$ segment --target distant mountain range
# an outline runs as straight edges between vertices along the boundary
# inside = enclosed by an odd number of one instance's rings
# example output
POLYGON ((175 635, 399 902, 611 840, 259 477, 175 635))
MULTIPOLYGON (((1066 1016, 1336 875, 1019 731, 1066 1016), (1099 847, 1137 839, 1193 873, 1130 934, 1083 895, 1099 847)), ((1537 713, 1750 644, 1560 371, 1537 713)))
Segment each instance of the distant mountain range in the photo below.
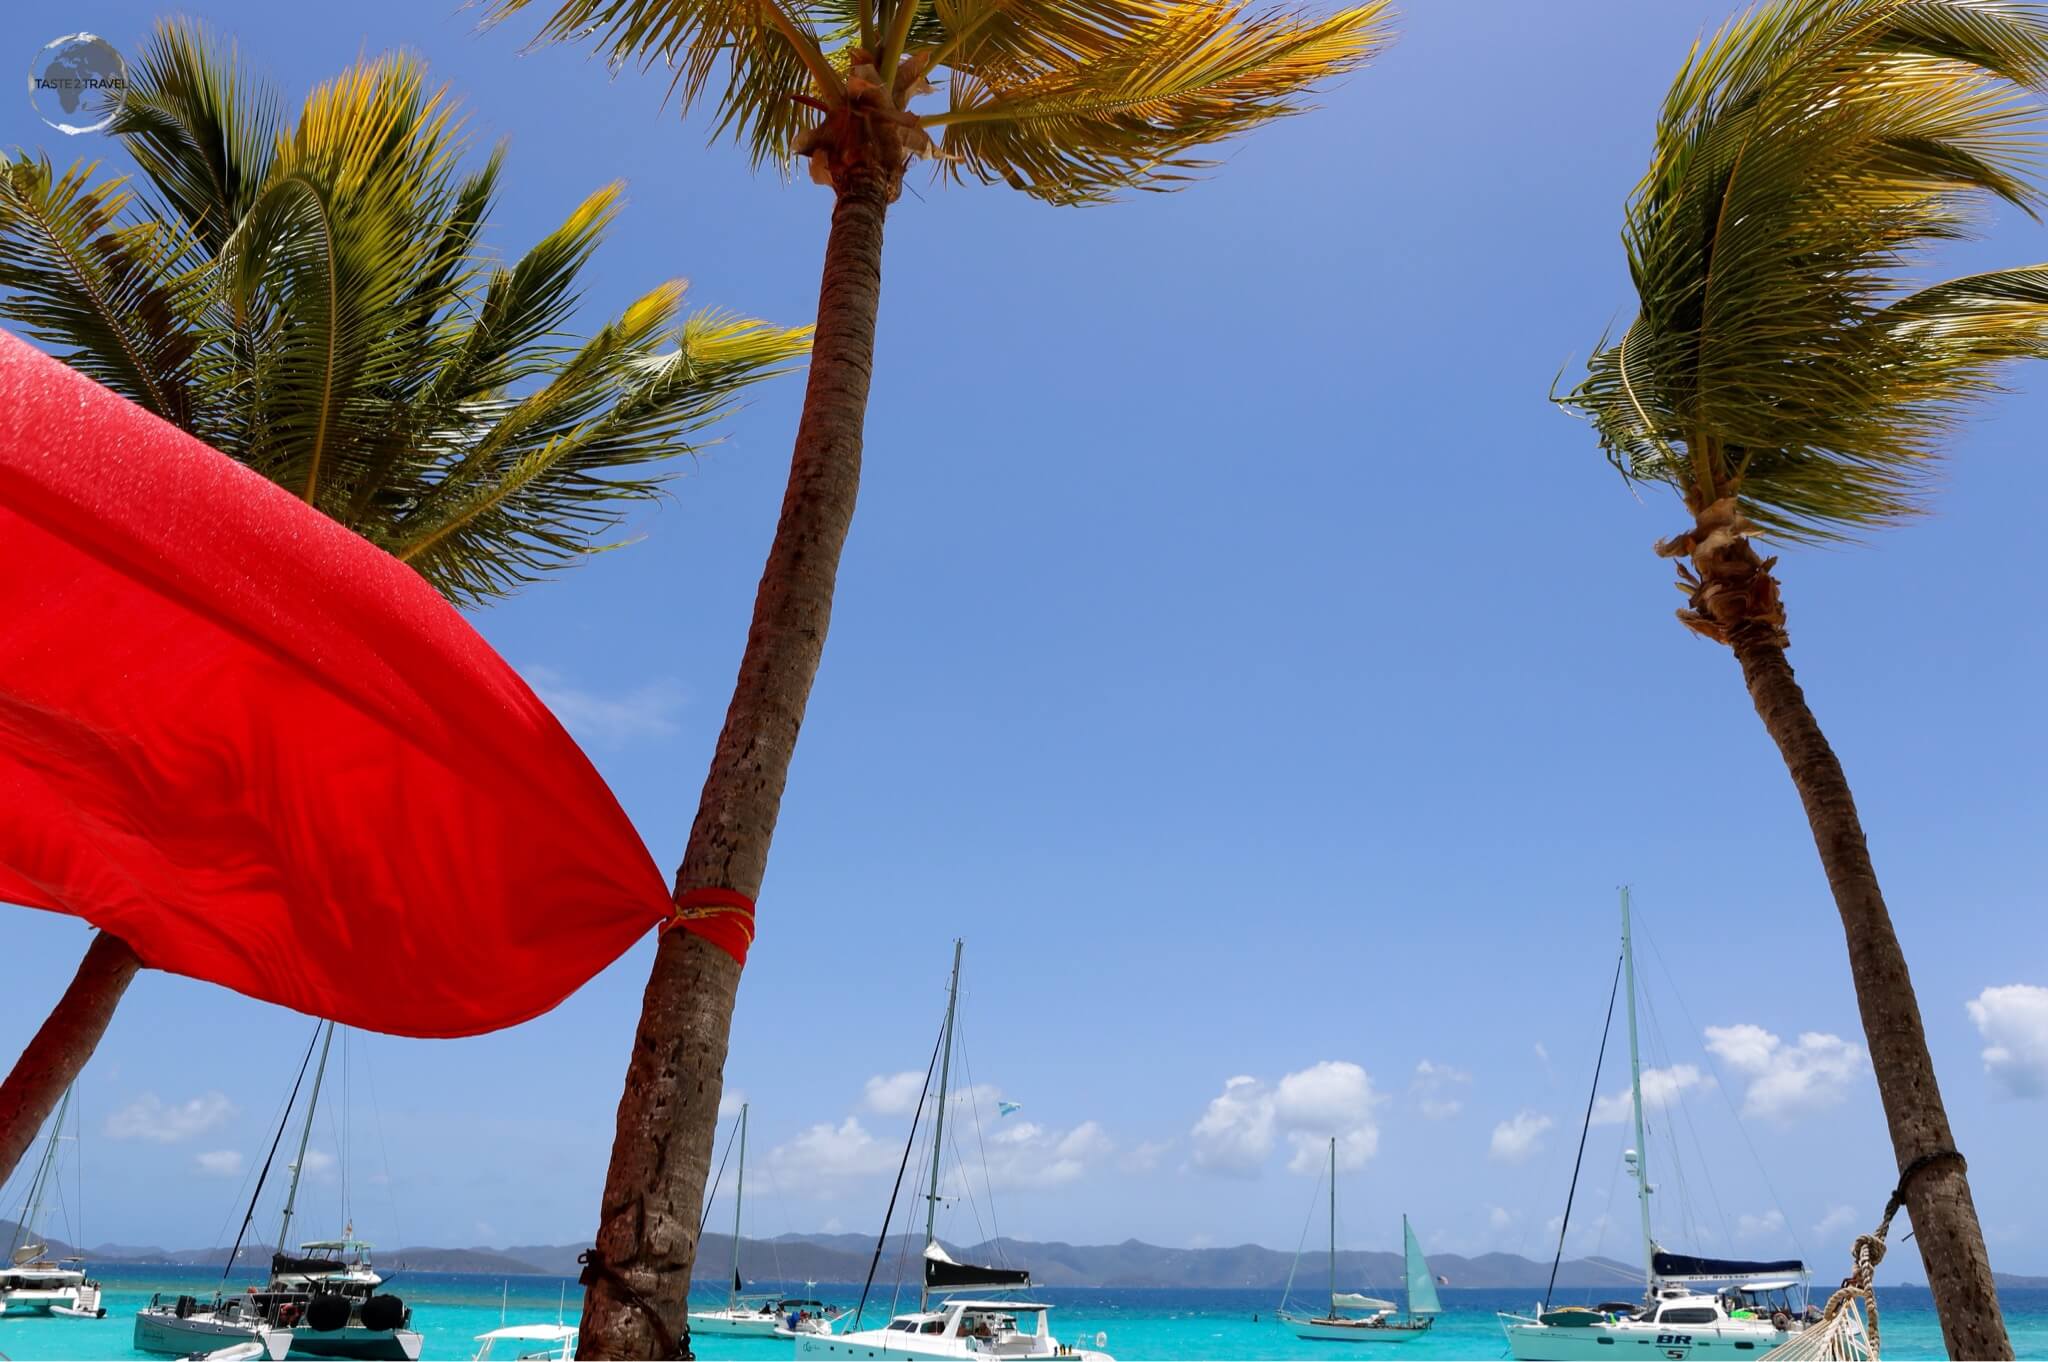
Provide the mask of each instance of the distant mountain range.
MULTIPOLYGON (((1038 1284, 1056 1287, 1281 1289, 1293 1265, 1292 1254, 1255 1245, 1177 1250, 1132 1240, 1116 1245, 1090 1246, 1006 1239, 946 1248, 964 1261, 1027 1265, 1038 1284)), ((741 1240, 740 1273, 751 1283, 858 1282, 866 1278, 875 1243, 871 1235, 813 1233, 741 1240)), ((378 1249, 376 1259, 383 1270, 575 1277, 581 1270, 576 1260, 587 1244, 460 1248, 417 1247, 378 1249)), ((1441 1252, 1430 1256, 1431 1267, 1454 1288, 1542 1290, 1549 1277, 1550 1265, 1505 1252, 1467 1256, 1441 1252)), ((92 1263, 219 1267, 227 1258, 226 1248, 167 1250, 158 1247, 107 1243, 82 1251, 52 1239, 48 1247, 56 1256, 80 1256, 92 1263)), ((1558 1272, 1558 1287, 1608 1289, 1625 1296, 1640 1280, 1640 1269, 1602 1256, 1564 1261, 1558 1272)), ((1401 1257, 1391 1252, 1339 1252, 1338 1277, 1362 1285, 1397 1286, 1404 1276, 1401 1257)), ((722 1283, 732 1260, 731 1236, 707 1232, 696 1259, 697 1279, 722 1283)), ((2000 1287, 2048 1288, 2048 1277, 1996 1273, 2000 1287)), ((900 1249, 894 1237, 881 1258, 880 1277, 895 1280, 900 1249)), ((242 1262, 256 1266, 268 1261, 269 1244, 243 1247, 242 1262)), ((0 1240, 12 1241, 16 1226, 0 1218, 0 1240)), ((1315 1255, 1312 1278, 1327 1274, 1321 1255, 1315 1255)))

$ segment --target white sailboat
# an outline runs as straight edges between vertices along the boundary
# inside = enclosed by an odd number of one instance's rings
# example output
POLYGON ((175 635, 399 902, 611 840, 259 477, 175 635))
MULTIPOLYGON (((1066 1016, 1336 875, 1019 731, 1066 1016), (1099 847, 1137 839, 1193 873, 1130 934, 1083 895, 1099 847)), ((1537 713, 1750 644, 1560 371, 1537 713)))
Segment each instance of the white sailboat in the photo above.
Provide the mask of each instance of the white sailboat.
POLYGON ((687 1312, 689 1332, 713 1336, 768 1338, 831 1332, 834 1320, 817 1301, 772 1296, 745 1297, 739 1265, 749 1104, 742 1104, 738 1120, 738 1168, 735 1193, 730 1287, 725 1307, 687 1312))
MULTIPOLYGON (((304 1118, 268 1283, 234 1296, 217 1289, 210 1302, 188 1295, 156 1296, 137 1314, 132 1343, 137 1351, 184 1356, 209 1353, 246 1343, 258 1344, 271 1362, 281 1362, 288 1356, 346 1359, 350 1362, 418 1362, 423 1339, 410 1325, 411 1311, 398 1296, 380 1293, 383 1280, 371 1263, 372 1245, 356 1238, 350 1224, 339 1239, 304 1242, 296 1255, 286 1252, 319 1096, 336 1028, 327 1022, 304 1118)), ((259 1175, 241 1230, 246 1233, 264 1185, 259 1175)), ((270 1150, 274 1156, 290 1119, 290 1102, 270 1150)), ((221 1281, 225 1283, 242 1246, 239 1234, 221 1281)))
MULTIPOLYGON (((1807 1299, 1810 1273, 1802 1262, 1720 1260, 1668 1252, 1658 1244, 1653 1234, 1642 1089, 1629 891, 1621 889, 1622 961, 1627 993, 1635 1148, 1623 1154, 1638 1191, 1647 1290, 1640 1306, 1621 1303, 1551 1310, 1547 1299, 1529 1314, 1500 1313, 1512 1357, 1520 1362, 1613 1362, 1620 1357, 1677 1357, 1692 1362, 1753 1362, 1818 1322, 1821 1314, 1807 1299)), ((1847 1342, 1851 1355, 1869 1356, 1859 1317, 1847 1342)))
POLYGON ((1408 1219, 1403 1217, 1405 1269, 1408 1311, 1406 1319, 1395 1317, 1395 1303, 1356 1293, 1342 1293, 1337 1290, 1336 1261, 1336 1139, 1330 1140, 1329 1271, 1328 1309, 1319 1317, 1287 1311, 1285 1296, 1276 1318, 1301 1338, 1316 1341, 1371 1342, 1386 1343, 1405 1342, 1428 1332, 1441 1308, 1435 1281, 1408 1219))
POLYGON ((103 1318, 99 1283, 89 1278, 80 1260, 52 1260, 42 1239, 41 1224, 45 1202, 56 1177, 57 1155, 63 1125, 73 1101, 73 1090, 66 1088, 51 1124, 42 1155, 33 1175, 0 1276, 0 1316, 34 1315, 79 1318, 103 1318))
MULTIPOLYGON (((797 1337, 795 1355, 800 1359, 914 1359, 923 1362, 984 1362, 989 1358, 1059 1358, 1067 1362, 1115 1362, 1107 1353, 1066 1346, 1050 1333, 1048 1304, 1018 1300, 966 1297, 964 1292, 1002 1292, 1029 1289, 1031 1279, 1027 1270, 987 1267, 956 1262, 936 1240, 936 1216, 958 992, 962 942, 956 939, 943 1036, 943 1054, 934 1123, 923 1273, 918 1311, 895 1316, 885 1328, 797 1337)), ((1098 1332, 1094 1345, 1102 1349, 1107 1339, 1098 1332)))

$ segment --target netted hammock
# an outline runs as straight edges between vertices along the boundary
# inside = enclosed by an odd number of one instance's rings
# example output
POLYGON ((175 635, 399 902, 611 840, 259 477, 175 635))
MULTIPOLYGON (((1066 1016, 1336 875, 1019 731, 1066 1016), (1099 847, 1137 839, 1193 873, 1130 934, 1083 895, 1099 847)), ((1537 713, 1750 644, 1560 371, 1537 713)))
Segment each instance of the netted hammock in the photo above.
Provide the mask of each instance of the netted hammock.
POLYGON ((1961 1161, 1961 1155, 1948 1148, 1921 1156, 1907 1165, 1874 1233, 1858 1236, 1852 1248, 1853 1270, 1829 1299, 1821 1319, 1763 1355, 1764 1362, 1805 1362, 1810 1359, 1831 1362, 1876 1362, 1880 1355, 1879 1313, 1873 1283, 1875 1269, 1884 1257, 1889 1226, 1904 1204, 1907 1185, 1925 1168, 1943 1160, 1961 1161))

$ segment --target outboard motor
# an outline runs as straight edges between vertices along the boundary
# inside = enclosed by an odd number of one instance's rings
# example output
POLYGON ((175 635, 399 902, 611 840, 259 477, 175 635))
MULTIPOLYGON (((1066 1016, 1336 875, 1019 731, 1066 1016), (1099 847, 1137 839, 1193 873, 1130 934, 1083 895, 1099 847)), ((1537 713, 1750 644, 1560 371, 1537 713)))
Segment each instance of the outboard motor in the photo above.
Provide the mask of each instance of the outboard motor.
POLYGON ((380 1331, 391 1331, 404 1327, 407 1310, 401 1298, 388 1294, 378 1294, 370 1297, 362 1306, 360 1312, 361 1323, 365 1328, 380 1331))
POLYGON ((347 1297, 340 1294, 324 1293, 312 1297, 306 1306, 305 1317, 307 1326, 312 1330, 320 1332, 330 1332, 347 1327, 351 1313, 351 1304, 347 1297))

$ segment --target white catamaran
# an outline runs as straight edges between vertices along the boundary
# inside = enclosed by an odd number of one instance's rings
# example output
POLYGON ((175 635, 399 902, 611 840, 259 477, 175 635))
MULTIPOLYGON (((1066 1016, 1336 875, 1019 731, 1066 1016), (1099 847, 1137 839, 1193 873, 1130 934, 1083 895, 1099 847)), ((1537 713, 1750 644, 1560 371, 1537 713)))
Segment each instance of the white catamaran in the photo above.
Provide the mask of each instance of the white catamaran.
MULTIPOLYGON (((1386 1343, 1405 1342, 1428 1332, 1441 1309, 1435 1280, 1405 1214, 1403 1218, 1405 1272, 1408 1310, 1406 1319, 1396 1317, 1394 1303, 1356 1293, 1340 1293, 1337 1289, 1336 1260, 1336 1138, 1330 1140, 1329 1267, 1329 1307, 1322 1316, 1313 1316, 1287 1311, 1285 1292, 1277 1318, 1301 1338, 1316 1341, 1373 1342, 1386 1343)), ((1294 1279, 1290 1270, 1288 1293, 1294 1279)))
MULTIPOLYGON (((286 1252, 313 1123, 336 1027, 330 1022, 323 1025, 324 1036, 301 1131, 268 1282, 236 1296, 217 1289, 210 1301, 189 1295, 155 1296, 136 1316, 132 1345, 138 1351, 190 1357, 251 1343, 273 1362, 290 1356, 347 1359, 353 1362, 418 1362, 423 1336, 410 1328, 411 1311, 399 1297, 380 1292, 383 1280, 370 1261, 371 1245, 355 1238, 350 1225, 339 1239, 303 1243, 297 1255, 286 1252)), ((246 1235, 265 1179, 259 1175, 241 1230, 246 1235)), ((289 1101, 270 1150, 273 1158, 291 1117, 289 1101)), ((240 1234, 222 1276, 223 1287, 241 1248, 240 1234)))
MULTIPOLYGON (((1689 1362, 1754 1362, 1819 1322, 1821 1313, 1807 1301, 1808 1269, 1798 1260, 1758 1261, 1719 1260, 1667 1252, 1656 1242, 1652 1229, 1637 1019, 1637 1004, 1628 889, 1621 890, 1622 962, 1627 992, 1635 1147, 1623 1155, 1638 1192, 1647 1289, 1642 1304, 1616 1303, 1551 1310, 1547 1299, 1530 1314, 1500 1313, 1511 1355, 1520 1362, 1615 1362, 1628 1357, 1682 1358, 1689 1362)), ((1869 1356, 1859 1321, 1845 1355, 1869 1356)))
POLYGON ((64 1122, 73 1102, 73 1091, 67 1087, 61 1099, 28 1191, 4 1265, 0 1267, 0 1316, 35 1315, 80 1318, 104 1317, 99 1283, 89 1278, 80 1259, 52 1260, 42 1239, 41 1226, 44 1206, 57 1174, 57 1154, 64 1122))
POLYGON ((740 1272, 741 1214, 743 1202, 748 1104, 742 1103, 737 1130, 739 1160, 734 1201, 734 1219, 732 1239, 731 1285, 725 1307, 688 1311, 688 1327, 691 1334, 764 1338, 830 1332, 837 1314, 815 1300, 768 1296, 746 1297, 740 1272))
MULTIPOLYGON (((943 1054, 934 1123, 923 1274, 918 1311, 895 1316, 885 1328, 797 1337, 795 1354, 802 1359, 916 1359, 925 1362, 983 1362, 990 1358, 1059 1358, 1066 1362, 1115 1362, 1105 1353, 1062 1345, 1049 1331, 1048 1304, 1015 1300, 966 1297, 955 1293, 1017 1291, 1031 1286, 1028 1270, 979 1266, 955 1261, 936 1240, 936 1218, 962 946, 956 939, 943 1038, 943 1054)), ((1107 1344, 1103 1334, 1096 1335, 1097 1349, 1107 1344)))

